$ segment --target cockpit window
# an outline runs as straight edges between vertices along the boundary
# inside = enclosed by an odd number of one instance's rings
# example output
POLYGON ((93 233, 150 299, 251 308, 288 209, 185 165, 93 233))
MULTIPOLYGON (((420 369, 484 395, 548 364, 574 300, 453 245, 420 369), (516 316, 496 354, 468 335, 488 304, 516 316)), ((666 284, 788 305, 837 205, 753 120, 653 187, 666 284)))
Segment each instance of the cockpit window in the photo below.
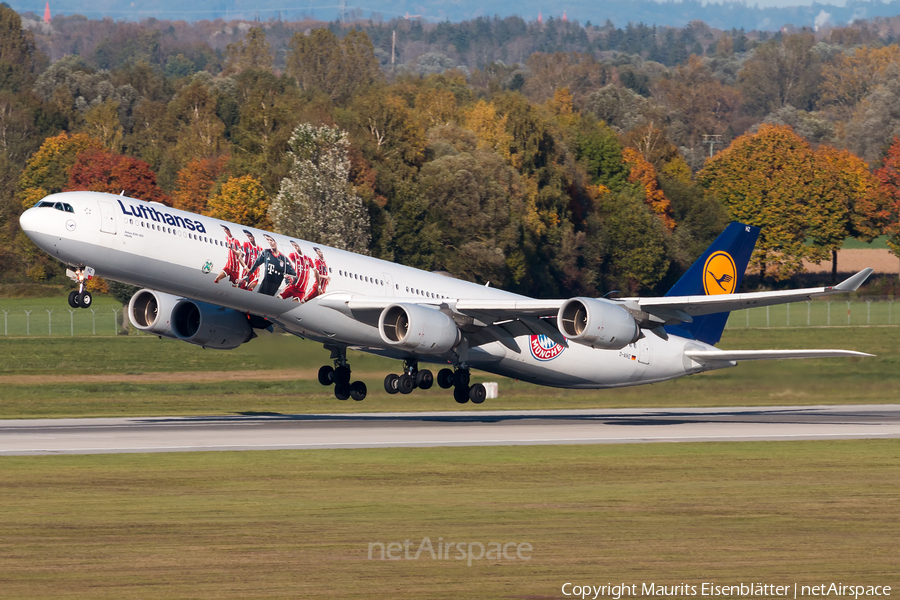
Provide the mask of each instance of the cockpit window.
POLYGON ((37 203, 34 207, 43 207, 54 208, 61 211, 65 212, 74 213, 74 208, 70 204, 59 202, 51 202, 42 200, 37 203))

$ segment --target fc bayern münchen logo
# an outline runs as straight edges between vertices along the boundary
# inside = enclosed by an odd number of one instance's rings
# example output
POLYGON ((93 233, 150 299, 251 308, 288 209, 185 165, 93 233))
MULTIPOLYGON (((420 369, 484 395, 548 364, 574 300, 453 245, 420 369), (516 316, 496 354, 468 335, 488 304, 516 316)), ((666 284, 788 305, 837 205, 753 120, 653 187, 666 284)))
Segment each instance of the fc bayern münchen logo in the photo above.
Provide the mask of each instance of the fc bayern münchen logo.
POLYGON ((562 353, 565 347, 545 335, 530 335, 530 349, 534 358, 540 361, 548 361, 554 359, 562 353))

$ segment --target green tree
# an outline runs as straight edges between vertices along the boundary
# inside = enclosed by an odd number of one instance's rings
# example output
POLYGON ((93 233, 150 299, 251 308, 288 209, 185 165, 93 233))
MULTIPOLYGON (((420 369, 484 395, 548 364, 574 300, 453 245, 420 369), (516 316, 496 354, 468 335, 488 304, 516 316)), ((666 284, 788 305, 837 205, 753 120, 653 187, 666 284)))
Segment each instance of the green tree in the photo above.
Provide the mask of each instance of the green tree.
POLYGON ((370 237, 370 220, 362 199, 354 194, 349 183, 350 165, 346 133, 337 128, 317 127, 304 123, 295 129, 290 141, 290 155, 293 161, 289 175, 282 181, 280 189, 269 210, 269 217, 280 233, 341 249, 367 254, 370 237))
POLYGON ((286 73, 296 80, 298 87, 304 90, 322 90, 335 102, 344 103, 358 90, 366 88, 374 83, 383 81, 378 61, 375 57, 373 45, 365 32, 353 30, 342 39, 337 38, 329 29, 317 28, 307 34, 298 32, 291 38, 290 47, 286 61, 286 73))
POLYGON ((267 41, 265 32, 262 27, 253 27, 248 30, 244 40, 228 45, 226 51, 226 73, 238 73, 250 69, 270 70, 273 62, 269 45, 267 41))
POLYGON ((46 58, 37 50, 33 34, 22 27, 21 19, 17 13, 5 3, 0 3, 0 89, 9 90, 16 92, 28 87, 34 82, 37 75, 46 64, 46 58))

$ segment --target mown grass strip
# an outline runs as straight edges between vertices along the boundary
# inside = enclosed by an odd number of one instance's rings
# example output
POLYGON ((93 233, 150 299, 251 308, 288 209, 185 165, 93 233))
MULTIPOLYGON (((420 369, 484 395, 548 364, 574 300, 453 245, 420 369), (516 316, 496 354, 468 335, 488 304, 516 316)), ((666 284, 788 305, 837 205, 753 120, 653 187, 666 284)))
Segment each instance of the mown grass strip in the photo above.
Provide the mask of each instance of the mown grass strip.
POLYGON ((145 598, 202 597, 229 598, 458 598, 559 597, 562 583, 656 582, 670 585, 705 581, 790 583, 853 582, 898 586, 900 442, 884 441, 787 442, 303 451, 2 458, 3 517, 0 521, 0 582, 3 598, 145 598), (368 560, 369 543, 411 542, 414 551, 426 536, 433 542, 526 542, 532 545, 531 560, 437 560, 424 553, 418 560, 368 560))

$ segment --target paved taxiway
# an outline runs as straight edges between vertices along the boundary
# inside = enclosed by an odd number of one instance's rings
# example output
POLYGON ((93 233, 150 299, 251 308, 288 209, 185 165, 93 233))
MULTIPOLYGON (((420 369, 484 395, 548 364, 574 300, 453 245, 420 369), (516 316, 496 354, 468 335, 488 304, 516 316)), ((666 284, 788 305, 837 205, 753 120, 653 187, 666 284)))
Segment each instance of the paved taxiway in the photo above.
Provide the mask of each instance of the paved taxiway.
POLYGON ((252 414, 230 416, 13 420, 0 420, 0 455, 18 455, 300 449, 513 445, 777 440, 871 439, 900 438, 900 404, 886 405, 725 408, 506 411, 485 410, 461 412, 327 414, 304 415, 252 414))

